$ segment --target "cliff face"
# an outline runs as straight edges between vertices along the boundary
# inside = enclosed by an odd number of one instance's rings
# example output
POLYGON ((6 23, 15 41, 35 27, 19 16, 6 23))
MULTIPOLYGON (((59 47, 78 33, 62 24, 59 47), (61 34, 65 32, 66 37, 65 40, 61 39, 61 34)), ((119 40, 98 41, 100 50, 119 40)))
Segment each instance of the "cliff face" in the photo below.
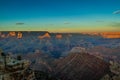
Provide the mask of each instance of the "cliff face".
POLYGON ((103 32, 105 33, 101 33, 102 37, 107 38, 120 38, 120 32, 103 32))
POLYGON ((63 59, 56 61, 55 71, 56 75, 62 79, 63 80, 98 80, 104 76, 105 74, 109 72, 109 64, 100 59, 97 58, 93 56, 86 53, 73 53, 71 54, 67 57, 63 59))
POLYGON ((48 33, 46 33, 42 36, 37 37, 41 39, 46 38, 51 38, 50 34, 48 33))
POLYGON ((21 39, 19 38, 22 38, 22 32, 18 32, 17 37, 17 38, 21 39))
POLYGON ((83 33, 81 34, 86 34, 94 36, 102 36, 104 38, 120 38, 120 32, 100 32, 102 33, 96 32, 93 32, 89 33, 83 33))
POLYGON ((62 39, 62 35, 61 34, 57 34, 59 35, 56 35, 56 39, 62 39))

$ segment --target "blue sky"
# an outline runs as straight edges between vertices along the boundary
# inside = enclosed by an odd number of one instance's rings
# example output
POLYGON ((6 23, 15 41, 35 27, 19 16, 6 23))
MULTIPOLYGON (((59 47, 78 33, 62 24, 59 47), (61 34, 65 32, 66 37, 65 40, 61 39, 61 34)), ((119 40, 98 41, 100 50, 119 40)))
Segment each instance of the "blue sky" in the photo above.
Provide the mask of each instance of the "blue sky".
POLYGON ((9 31, 20 30, 27 31, 32 30, 36 31, 47 30, 51 32, 71 32, 98 31, 120 31, 118 30, 120 27, 120 0, 0 0, 0 31, 9 31), (23 23, 21 24, 16 24, 18 23, 23 23))

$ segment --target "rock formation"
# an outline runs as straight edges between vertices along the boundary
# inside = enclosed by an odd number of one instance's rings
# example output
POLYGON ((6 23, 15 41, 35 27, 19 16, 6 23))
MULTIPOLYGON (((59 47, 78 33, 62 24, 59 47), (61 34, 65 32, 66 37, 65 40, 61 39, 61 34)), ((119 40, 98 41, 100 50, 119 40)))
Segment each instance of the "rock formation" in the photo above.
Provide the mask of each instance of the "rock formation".
POLYGON ((102 78, 106 73, 109 73, 109 64, 100 59, 86 53, 71 53, 70 55, 65 58, 58 60, 56 62, 55 70, 56 76, 63 80, 98 80, 102 78))

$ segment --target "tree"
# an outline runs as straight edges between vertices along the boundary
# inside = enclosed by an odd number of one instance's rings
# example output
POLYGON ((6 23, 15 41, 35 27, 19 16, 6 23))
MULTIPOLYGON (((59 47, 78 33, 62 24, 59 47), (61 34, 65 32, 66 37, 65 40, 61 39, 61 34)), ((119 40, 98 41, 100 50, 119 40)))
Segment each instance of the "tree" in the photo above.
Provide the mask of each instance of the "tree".
POLYGON ((0 47, 0 55, 3 51, 0 47))
POLYGON ((18 55, 17 58, 17 60, 22 60, 22 59, 21 55, 18 55))
POLYGON ((2 56, 4 57, 4 62, 5 68, 6 70, 6 54, 2 52, 1 55, 2 56))

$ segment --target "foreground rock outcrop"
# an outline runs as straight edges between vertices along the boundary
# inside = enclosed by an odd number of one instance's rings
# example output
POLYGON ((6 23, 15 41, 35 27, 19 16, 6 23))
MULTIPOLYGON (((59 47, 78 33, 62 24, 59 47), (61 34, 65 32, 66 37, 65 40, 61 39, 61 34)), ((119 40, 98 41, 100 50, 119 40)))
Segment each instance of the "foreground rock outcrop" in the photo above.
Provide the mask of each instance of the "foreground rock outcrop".
POLYGON ((56 61, 55 72, 57 77, 58 77, 62 80, 100 80, 105 74, 110 72, 109 68, 109 64, 100 59, 86 53, 71 53, 69 56, 63 59, 56 61))

